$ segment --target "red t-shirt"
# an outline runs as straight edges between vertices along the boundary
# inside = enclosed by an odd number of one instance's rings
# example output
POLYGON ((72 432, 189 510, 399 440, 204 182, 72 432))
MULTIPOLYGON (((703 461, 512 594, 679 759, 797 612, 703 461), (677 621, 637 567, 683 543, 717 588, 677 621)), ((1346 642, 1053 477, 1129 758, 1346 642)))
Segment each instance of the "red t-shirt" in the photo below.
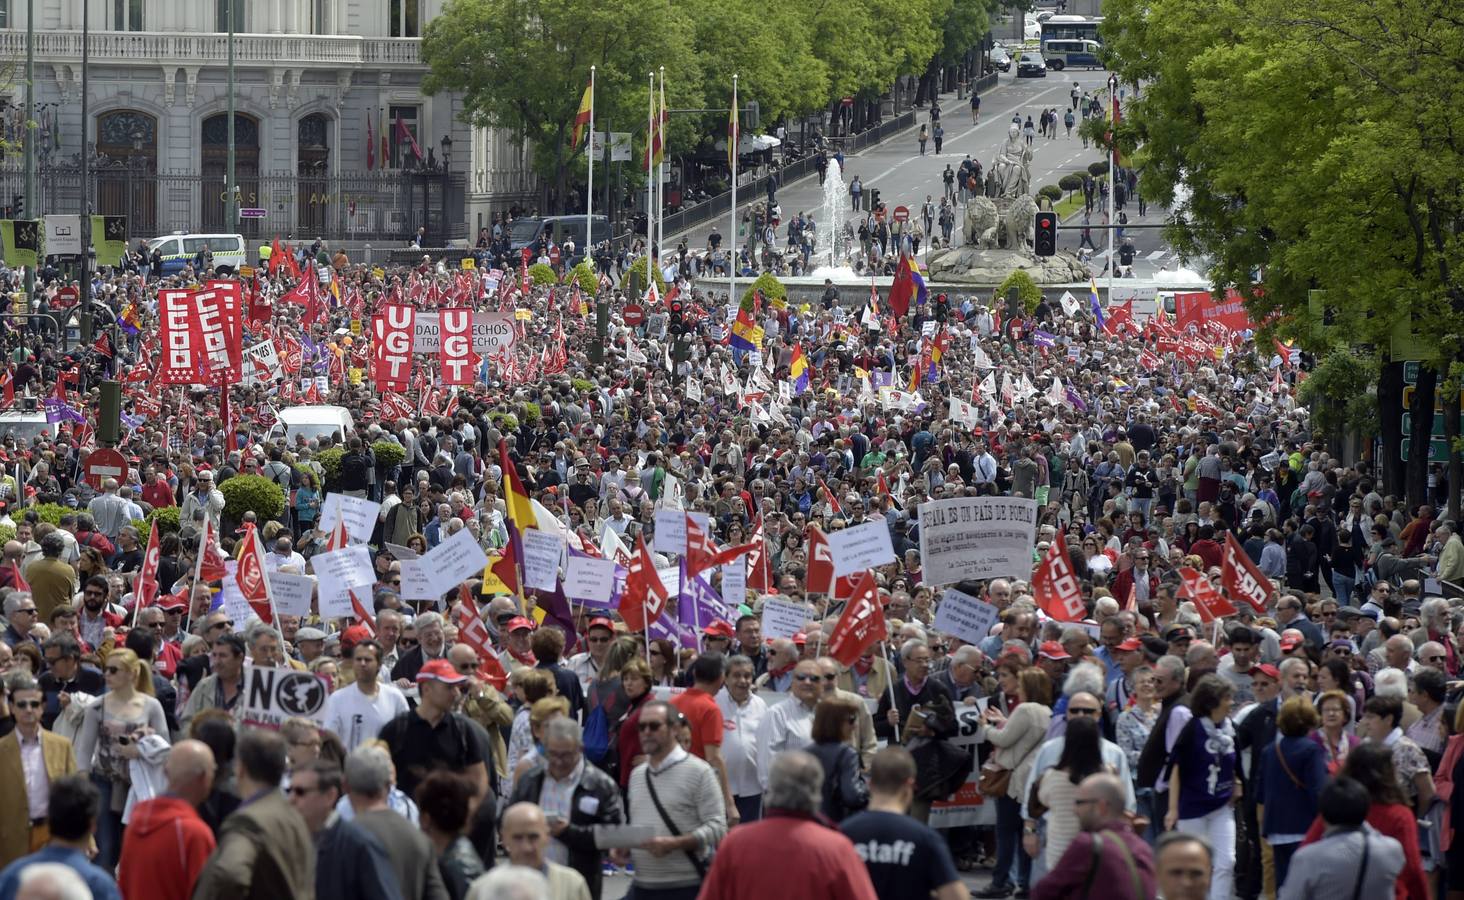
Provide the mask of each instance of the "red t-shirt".
POLYGON ((722 713, 713 696, 695 687, 689 687, 683 693, 672 698, 671 702, 687 719, 691 729, 691 753, 705 760, 707 745, 721 746, 724 725, 722 713))

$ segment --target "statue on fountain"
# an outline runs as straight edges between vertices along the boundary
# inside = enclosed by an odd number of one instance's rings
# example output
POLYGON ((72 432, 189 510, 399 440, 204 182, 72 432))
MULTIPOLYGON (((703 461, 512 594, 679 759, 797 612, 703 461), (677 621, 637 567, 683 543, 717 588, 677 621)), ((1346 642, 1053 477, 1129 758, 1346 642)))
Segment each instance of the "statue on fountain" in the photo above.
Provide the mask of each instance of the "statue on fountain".
POLYGON ((1053 257, 1036 257, 1034 251, 1036 202, 1031 195, 1031 162, 1033 154, 1017 125, 1012 123, 985 179, 983 196, 975 196, 968 201, 964 216, 963 234, 966 246, 933 252, 927 259, 927 268, 935 279, 977 283, 1000 282, 1015 268, 1027 269, 1037 282, 1061 283, 1087 280, 1086 270, 1073 254, 1064 251, 1053 257))

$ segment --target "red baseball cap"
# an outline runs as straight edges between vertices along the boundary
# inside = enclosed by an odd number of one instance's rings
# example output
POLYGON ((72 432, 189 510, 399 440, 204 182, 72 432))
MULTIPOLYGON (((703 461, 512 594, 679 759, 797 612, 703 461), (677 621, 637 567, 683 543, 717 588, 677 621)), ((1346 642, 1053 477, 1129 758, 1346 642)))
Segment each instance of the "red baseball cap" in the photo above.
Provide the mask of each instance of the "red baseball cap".
POLYGON ((590 619, 587 625, 586 630, 592 629, 597 627, 607 629, 613 633, 614 629, 614 623, 612 619, 602 616, 597 616, 590 619))
POLYGON ((1115 649, 1119 651, 1127 652, 1138 651, 1142 649, 1143 645, 1140 639, 1136 637, 1131 637, 1118 644, 1115 649))
POLYGON ((1041 644, 1039 651, 1039 656, 1059 660, 1070 659, 1071 657, 1059 642, 1055 641, 1046 641, 1041 644))
POLYGON ((708 637, 731 639, 736 635, 733 626, 727 622, 719 619, 714 621, 704 628, 704 635, 708 637))
POLYGON ((510 632, 522 629, 534 630, 534 622, 525 616, 515 616, 506 623, 505 631, 510 632))
POLYGON ((1289 651, 1302 644, 1302 639, 1294 636, 1288 636, 1280 638, 1279 645, 1282 651, 1289 651))
POLYGON ((435 659, 427 662, 418 672, 415 679, 418 683, 429 680, 434 680, 446 684, 458 684, 467 680, 465 676, 459 673, 447 659, 435 659))
POLYGON ((804 646, 807 642, 807 635, 803 632, 796 632, 791 639, 797 646, 804 646))
POLYGON ((179 595, 169 594, 158 598, 157 604, 162 610, 181 609, 186 608, 187 604, 186 597, 179 595))
POLYGON ((349 627, 341 633, 340 645, 343 653, 348 653, 353 650, 356 645, 366 640, 370 640, 373 636, 370 630, 363 624, 357 624, 349 627))
POLYGON ((1252 671, 1253 676, 1257 674, 1270 678, 1279 682, 1281 677, 1279 671, 1275 666, 1268 664, 1261 664, 1254 667, 1252 671))

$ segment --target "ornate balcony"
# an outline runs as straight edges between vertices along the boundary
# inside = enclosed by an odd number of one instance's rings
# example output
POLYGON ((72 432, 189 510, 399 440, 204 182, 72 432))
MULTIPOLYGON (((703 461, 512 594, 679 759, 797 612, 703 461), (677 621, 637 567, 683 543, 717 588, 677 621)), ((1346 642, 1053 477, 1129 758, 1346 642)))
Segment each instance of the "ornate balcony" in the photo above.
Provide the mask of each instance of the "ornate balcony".
MULTIPOLYGON (((317 68, 352 66, 380 69, 420 68, 419 39, 377 38, 342 35, 239 34, 235 36, 236 65, 295 66, 317 68)), ((228 35, 221 33, 92 32, 89 39, 92 63, 125 62, 129 64, 222 65, 228 61, 228 35)), ((38 31, 35 35, 35 58, 38 63, 79 62, 83 37, 79 31, 38 31)), ((0 58, 23 61, 26 50, 26 34, 21 30, 0 30, 0 58)))

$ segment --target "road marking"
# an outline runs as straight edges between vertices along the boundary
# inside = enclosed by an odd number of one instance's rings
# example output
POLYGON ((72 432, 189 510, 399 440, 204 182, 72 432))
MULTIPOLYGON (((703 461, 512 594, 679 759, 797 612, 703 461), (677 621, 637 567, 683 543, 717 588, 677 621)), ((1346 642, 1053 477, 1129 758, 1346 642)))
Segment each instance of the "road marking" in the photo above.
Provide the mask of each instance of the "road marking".
POLYGON ((1150 253, 1145 258, 1149 261, 1157 261, 1168 255, 1169 251, 1167 247, 1150 253))

